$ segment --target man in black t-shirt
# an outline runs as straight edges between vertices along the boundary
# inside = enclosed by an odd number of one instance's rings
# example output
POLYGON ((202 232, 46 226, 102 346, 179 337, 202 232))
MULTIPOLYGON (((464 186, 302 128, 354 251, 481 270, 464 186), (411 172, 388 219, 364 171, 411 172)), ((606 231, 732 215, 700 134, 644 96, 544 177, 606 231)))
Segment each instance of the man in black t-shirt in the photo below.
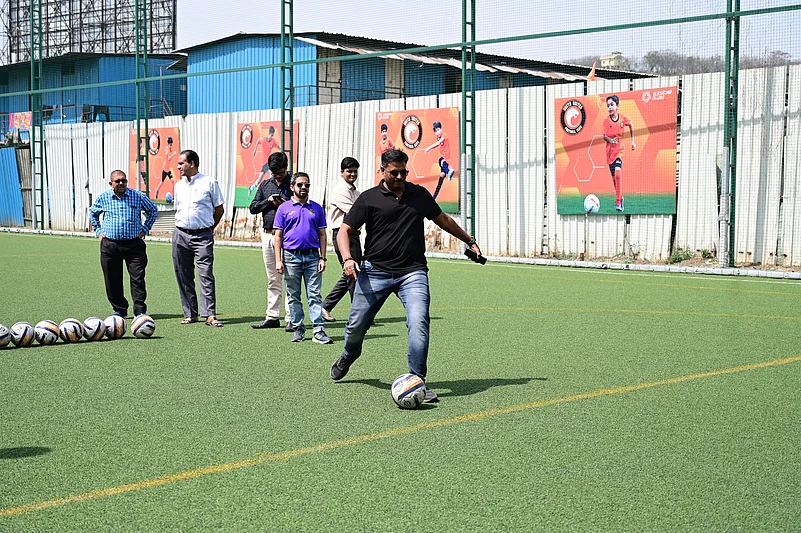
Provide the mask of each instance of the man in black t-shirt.
MULTIPOLYGON (((404 305, 407 314, 408 346, 407 356, 409 372, 426 380, 430 322, 430 295, 425 254, 424 219, 429 218, 444 230, 465 242, 477 255, 482 254, 475 240, 444 212, 424 187, 406 181, 408 156, 400 150, 390 149, 381 155, 382 183, 359 195, 341 226, 336 240, 343 258, 343 273, 357 280, 351 310, 345 330, 344 353, 333 363, 330 374, 333 381, 338 381, 345 377, 352 363, 361 355, 364 337, 371 323, 390 294, 395 293, 404 305), (350 234, 359 230, 363 224, 367 228, 363 263, 359 265, 350 255, 350 234)), ((437 401, 436 393, 426 389, 426 402, 437 401)))

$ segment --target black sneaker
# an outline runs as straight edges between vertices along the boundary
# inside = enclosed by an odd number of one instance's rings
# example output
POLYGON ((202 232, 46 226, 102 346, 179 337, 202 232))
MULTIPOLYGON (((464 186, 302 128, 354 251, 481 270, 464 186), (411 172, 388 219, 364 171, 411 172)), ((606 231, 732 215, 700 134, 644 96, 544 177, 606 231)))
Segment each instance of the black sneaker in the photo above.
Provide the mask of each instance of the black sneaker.
POLYGON ((294 332, 294 329, 291 323, 289 322, 287 322, 284 329, 286 333, 287 332, 294 332))
POLYGON ((344 378, 347 374, 352 363, 346 359, 343 355, 338 358, 334 363, 331 368, 330 372, 330 376, 333 381, 338 381, 344 378))
POLYGON ((262 323, 254 324, 250 325, 254 329, 280 328, 280 321, 277 319, 266 319, 262 323))

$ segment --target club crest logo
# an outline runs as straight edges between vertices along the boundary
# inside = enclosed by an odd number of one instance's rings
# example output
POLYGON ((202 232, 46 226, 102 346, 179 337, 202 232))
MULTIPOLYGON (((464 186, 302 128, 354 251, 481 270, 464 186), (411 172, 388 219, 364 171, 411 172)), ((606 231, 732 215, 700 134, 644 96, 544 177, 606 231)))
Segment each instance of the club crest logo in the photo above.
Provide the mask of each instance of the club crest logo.
POLYGON ((149 151, 151 155, 156 155, 159 153, 160 145, 160 136, 158 130, 155 129, 150 131, 148 138, 149 151))
POLYGON ((415 149, 422 141, 423 133, 422 135, 421 123, 420 119, 414 115, 410 115, 403 119, 400 133, 404 146, 410 149, 415 149))
POLYGON ((564 104, 561 110, 560 118, 561 124, 565 132, 572 135, 579 133, 584 127, 586 120, 586 112, 583 104, 577 100, 571 100, 564 104))
POLYGON ((648 91, 646 91, 642 94, 641 98, 643 102, 647 104, 651 99, 651 93, 648 91))
POLYGON ((242 127, 240 131, 239 138, 240 144, 243 149, 248 149, 251 145, 253 141, 253 136, 252 127, 247 124, 242 127))

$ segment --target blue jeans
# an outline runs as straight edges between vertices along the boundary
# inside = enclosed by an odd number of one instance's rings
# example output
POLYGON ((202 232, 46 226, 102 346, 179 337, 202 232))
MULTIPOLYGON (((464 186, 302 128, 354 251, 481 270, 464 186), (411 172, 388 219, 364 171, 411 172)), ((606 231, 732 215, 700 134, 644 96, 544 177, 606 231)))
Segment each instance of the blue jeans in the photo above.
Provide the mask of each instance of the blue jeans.
POLYGON ((288 297, 291 316, 291 323, 294 328, 303 328, 304 316, 301 292, 301 281, 305 282, 310 316, 315 332, 324 329, 324 322, 322 316, 322 302, 321 291, 322 273, 318 272, 319 253, 315 252, 305 255, 288 250, 283 250, 284 276, 288 297))
POLYGON ((408 337, 408 346, 407 359, 410 372, 424 379, 427 373, 427 361, 429 345, 430 319, 430 295, 427 271, 421 270, 402 275, 394 275, 377 269, 368 261, 364 259, 357 280, 350 313, 345 330, 345 338, 343 356, 352 362, 360 356, 365 335, 377 314, 391 293, 395 293, 406 309, 408 337))

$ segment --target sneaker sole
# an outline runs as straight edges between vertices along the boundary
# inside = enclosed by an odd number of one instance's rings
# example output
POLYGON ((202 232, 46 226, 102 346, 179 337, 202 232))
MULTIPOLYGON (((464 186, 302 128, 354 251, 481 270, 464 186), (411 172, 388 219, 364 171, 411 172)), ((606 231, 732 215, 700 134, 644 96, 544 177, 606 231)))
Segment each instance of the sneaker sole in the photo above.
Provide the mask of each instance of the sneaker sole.
POLYGON ((323 345, 329 344, 333 344, 333 341, 329 339, 328 341, 322 341, 315 338, 312 338, 313 342, 320 344, 325 344, 323 345))

